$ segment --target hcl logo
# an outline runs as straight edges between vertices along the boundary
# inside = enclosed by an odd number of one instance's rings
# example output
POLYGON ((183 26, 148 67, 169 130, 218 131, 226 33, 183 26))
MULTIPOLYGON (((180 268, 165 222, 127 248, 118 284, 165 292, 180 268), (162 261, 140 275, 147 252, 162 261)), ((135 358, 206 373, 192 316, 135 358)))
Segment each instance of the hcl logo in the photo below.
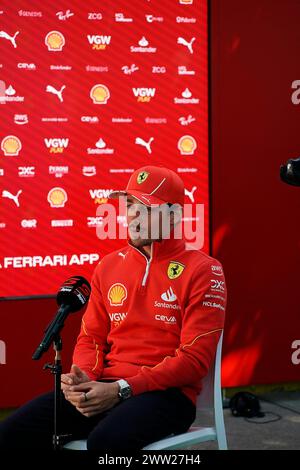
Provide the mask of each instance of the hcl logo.
POLYGON ((132 88, 133 93, 136 98, 137 96, 137 101, 140 102, 150 102, 151 98, 152 98, 155 96, 156 88, 132 88))
POLYGON ((88 42, 92 45, 92 49, 95 50, 105 50, 108 44, 110 46, 111 36, 95 35, 87 35, 88 42))
POLYGON ((0 340, 0 364, 6 364, 6 343, 4 341, 0 340))

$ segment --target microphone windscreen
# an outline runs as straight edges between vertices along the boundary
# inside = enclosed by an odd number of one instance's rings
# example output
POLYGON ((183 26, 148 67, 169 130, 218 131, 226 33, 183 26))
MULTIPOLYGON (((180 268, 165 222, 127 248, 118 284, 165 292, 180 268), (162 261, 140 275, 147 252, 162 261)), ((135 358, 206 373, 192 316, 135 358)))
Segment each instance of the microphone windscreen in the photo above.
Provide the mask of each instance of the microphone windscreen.
POLYGON ((66 305, 70 306, 70 311, 75 312, 79 310, 88 302, 90 295, 91 291, 91 287, 89 283, 86 279, 81 276, 73 276, 65 281, 60 288, 56 299, 58 305, 66 305))

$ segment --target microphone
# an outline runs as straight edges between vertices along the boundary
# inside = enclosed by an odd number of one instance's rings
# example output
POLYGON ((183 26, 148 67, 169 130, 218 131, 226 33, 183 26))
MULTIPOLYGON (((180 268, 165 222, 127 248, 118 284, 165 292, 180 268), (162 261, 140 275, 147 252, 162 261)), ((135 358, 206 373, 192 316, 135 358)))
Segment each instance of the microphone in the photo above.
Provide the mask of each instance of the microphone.
POLYGON ((298 159, 289 159, 285 165, 281 165, 280 168, 280 176, 282 181, 288 184, 296 186, 300 186, 300 158, 296 158, 298 159))
POLYGON ((65 281, 62 285, 58 293, 56 298, 59 308, 54 318, 45 331, 45 333, 42 341, 37 348, 32 357, 33 360, 37 360, 41 358, 42 354, 46 352, 61 330, 68 315, 79 310, 88 302, 91 291, 90 283, 84 278, 80 276, 73 276, 65 281))

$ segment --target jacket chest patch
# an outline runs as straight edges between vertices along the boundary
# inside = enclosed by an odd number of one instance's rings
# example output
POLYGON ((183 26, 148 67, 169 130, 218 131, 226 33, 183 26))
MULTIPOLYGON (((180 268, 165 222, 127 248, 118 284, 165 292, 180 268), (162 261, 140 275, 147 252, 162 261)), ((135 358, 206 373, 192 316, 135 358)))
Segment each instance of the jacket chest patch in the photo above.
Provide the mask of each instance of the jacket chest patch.
POLYGON ((169 325, 175 325, 177 324, 177 320, 175 316, 171 315, 162 315, 159 314, 155 315, 155 320, 158 321, 162 322, 169 325))
POLYGON ((179 277, 183 272, 185 268, 185 265, 181 263, 175 261, 171 261, 168 266, 167 270, 167 274, 170 280, 171 279, 175 279, 179 277))
POLYGON ((127 316, 127 312, 117 312, 115 313, 109 313, 109 316, 111 323, 114 327, 119 326, 126 317, 127 316))
POLYGON ((174 310, 180 310, 180 306, 178 304, 177 297, 171 286, 165 290, 160 296, 160 300, 155 300, 154 303, 154 307, 167 309, 174 310))
POLYGON ((109 288, 107 296, 110 304, 112 306, 122 306, 127 298, 127 290, 124 284, 119 283, 115 283, 109 288))

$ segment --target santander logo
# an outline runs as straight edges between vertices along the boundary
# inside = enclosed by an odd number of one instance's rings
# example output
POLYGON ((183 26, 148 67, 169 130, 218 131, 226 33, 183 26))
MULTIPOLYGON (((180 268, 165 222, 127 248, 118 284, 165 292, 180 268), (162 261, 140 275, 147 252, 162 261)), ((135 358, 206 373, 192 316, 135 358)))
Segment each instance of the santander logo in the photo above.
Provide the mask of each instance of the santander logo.
MULTIPOLYGON (((177 297, 172 288, 173 287, 169 287, 166 291, 161 294, 161 299, 165 302, 159 302, 155 299, 154 306, 154 307, 166 309, 176 310, 180 310, 181 308, 176 301, 177 301, 177 297)), ((176 324, 176 318, 172 316, 173 317, 167 317, 163 315, 156 315, 155 318, 157 320, 161 320, 165 322, 172 323, 176 324), (161 318, 164 317, 163 319, 161 318)))
POLYGON ((173 291, 172 287, 171 286, 168 290, 161 295, 161 299, 165 301, 172 302, 176 301, 177 300, 177 296, 176 295, 173 291))

